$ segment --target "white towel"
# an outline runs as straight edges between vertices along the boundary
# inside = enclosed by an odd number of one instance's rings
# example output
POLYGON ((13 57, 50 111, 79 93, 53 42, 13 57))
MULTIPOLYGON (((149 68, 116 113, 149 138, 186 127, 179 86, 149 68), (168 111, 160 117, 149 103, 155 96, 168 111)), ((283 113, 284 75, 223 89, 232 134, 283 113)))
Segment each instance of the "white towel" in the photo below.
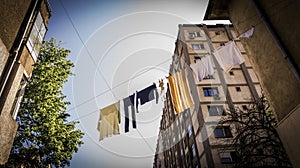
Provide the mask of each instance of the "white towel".
POLYGON ((225 72, 229 72, 232 68, 233 66, 241 64, 245 61, 240 52, 234 41, 231 41, 225 44, 226 45, 213 52, 213 53, 217 61, 225 72))
POLYGON ((254 32, 254 27, 251 27, 249 30, 238 36, 238 38, 248 38, 252 37, 252 36, 254 32))
POLYGON ((214 70, 212 65, 211 58, 208 54, 207 56, 206 56, 202 58, 200 59, 202 60, 197 60, 196 63, 194 63, 190 64, 190 66, 193 71, 196 75, 198 80, 199 81, 203 80, 203 78, 209 75, 213 75, 214 74, 214 70))

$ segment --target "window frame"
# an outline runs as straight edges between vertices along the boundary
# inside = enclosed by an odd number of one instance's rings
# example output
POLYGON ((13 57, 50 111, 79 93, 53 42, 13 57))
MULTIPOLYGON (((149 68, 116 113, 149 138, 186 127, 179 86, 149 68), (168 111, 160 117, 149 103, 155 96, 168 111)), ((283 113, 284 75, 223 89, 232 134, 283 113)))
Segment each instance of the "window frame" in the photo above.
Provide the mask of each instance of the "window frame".
POLYGON ((214 130, 214 137, 217 138, 232 138, 233 136, 231 131, 230 126, 217 126, 214 130))
POLYGON ((207 105, 209 116, 223 116, 225 115, 225 111, 223 105, 207 105), (216 111, 216 113, 213 113, 214 110, 211 109, 215 109, 216 111))
POLYGON ((192 49, 195 50, 205 50, 204 44, 203 43, 199 43, 197 44, 191 44, 192 49))
POLYGON ((202 37, 202 35, 200 31, 196 31, 192 32, 187 33, 189 34, 189 38, 192 39, 198 37, 202 37))
POLYGON ((26 41, 26 46, 31 56, 35 62, 36 62, 42 46, 45 35, 47 31, 47 28, 44 22, 44 20, 40 11, 39 11, 33 23, 32 28, 28 36, 27 43, 26 41))
POLYGON ((235 157, 237 156, 233 156, 233 154, 234 152, 235 154, 234 155, 238 155, 236 154, 238 152, 234 151, 229 151, 227 152, 223 152, 219 153, 219 157, 222 164, 231 164, 236 162, 236 158, 235 157), (224 160, 225 159, 227 160, 224 160))
POLYGON ((212 97, 219 96, 219 92, 218 87, 203 87, 203 93, 205 97, 212 97))

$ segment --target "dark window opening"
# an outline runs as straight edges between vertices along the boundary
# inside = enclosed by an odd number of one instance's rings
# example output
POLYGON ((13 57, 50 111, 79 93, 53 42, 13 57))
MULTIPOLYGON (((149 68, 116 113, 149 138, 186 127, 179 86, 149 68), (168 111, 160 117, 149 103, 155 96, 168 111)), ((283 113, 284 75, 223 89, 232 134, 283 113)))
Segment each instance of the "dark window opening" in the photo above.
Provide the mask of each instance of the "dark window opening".
POLYGON ((219 127, 215 128, 214 132, 215 138, 231 138, 232 136, 231 129, 230 131, 230 126, 221 126, 223 127, 219 127))
POLYGON ((209 115, 212 116, 218 116, 225 115, 223 106, 208 106, 209 115))

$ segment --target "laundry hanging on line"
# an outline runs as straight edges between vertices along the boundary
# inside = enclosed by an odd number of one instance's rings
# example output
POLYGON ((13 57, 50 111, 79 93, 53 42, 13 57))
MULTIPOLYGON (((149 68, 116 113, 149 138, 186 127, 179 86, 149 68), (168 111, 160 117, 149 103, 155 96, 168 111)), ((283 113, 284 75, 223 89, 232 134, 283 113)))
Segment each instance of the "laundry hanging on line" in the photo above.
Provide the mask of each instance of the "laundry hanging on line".
POLYGON ((188 85, 186 77, 186 70, 185 68, 180 71, 170 75, 171 76, 167 77, 169 83, 169 87, 171 95, 172 101, 176 115, 182 112, 186 109, 189 108, 194 105, 193 99, 191 97, 189 92, 188 85))
POLYGON ((252 36, 254 32, 254 28, 253 25, 250 29, 238 36, 238 38, 248 38, 252 37, 252 36))
POLYGON ((139 101, 141 106, 142 105, 152 100, 156 99, 156 105, 158 102, 159 96, 156 85, 154 82, 153 84, 146 88, 136 93, 136 112, 138 112, 138 103, 139 101))
POLYGON ((212 76, 214 74, 214 70, 212 64, 210 55, 207 55, 201 58, 201 59, 196 61, 196 63, 194 63, 190 64, 190 66, 196 76, 198 81, 200 81, 204 79, 206 77, 212 76))
POLYGON ((194 103, 190 93, 190 88, 189 90, 188 82, 186 74, 187 74, 186 70, 187 70, 185 67, 183 70, 182 68, 178 75, 177 82, 178 82, 178 86, 181 87, 181 95, 183 103, 182 102, 183 108, 184 110, 188 108, 189 108, 194 105, 194 103))
POLYGON ((227 43, 224 46, 213 52, 213 54, 221 67, 225 72, 229 72, 233 67, 233 66, 241 64, 245 61, 240 52, 234 41, 231 41, 227 43))
POLYGON ((159 82, 159 86, 161 90, 161 95, 164 91, 164 86, 163 79, 160 79, 159 82))
POLYGON ((128 97, 123 99, 124 106, 125 122, 125 133, 128 132, 129 132, 129 106, 131 109, 132 125, 132 127, 136 129, 136 123, 135 106, 135 94, 133 93, 132 95, 128 96, 128 97))
MULTIPOLYGON (((138 99, 141 105, 153 100, 156 99, 156 103, 158 103, 159 96, 156 85, 154 82, 153 84, 142 90, 127 97, 123 99, 124 112, 125 118, 125 133, 129 132, 130 116, 129 112, 131 111, 132 125, 132 126, 135 130, 137 127, 136 116, 135 112, 136 114, 138 107, 138 99)), ((98 123, 97 129, 100 133, 99 140, 100 141, 107 137, 109 137, 113 135, 120 134, 119 127, 119 123, 121 122, 120 115, 120 101, 118 101, 118 102, 105 107, 101 109, 100 110, 100 115, 98 123)))
POLYGON ((119 124, 121 120, 120 117, 120 101, 100 109, 100 115, 98 123, 97 129, 100 133, 99 140, 100 141, 107 137, 111 137, 109 136, 120 134, 119 129, 119 124))

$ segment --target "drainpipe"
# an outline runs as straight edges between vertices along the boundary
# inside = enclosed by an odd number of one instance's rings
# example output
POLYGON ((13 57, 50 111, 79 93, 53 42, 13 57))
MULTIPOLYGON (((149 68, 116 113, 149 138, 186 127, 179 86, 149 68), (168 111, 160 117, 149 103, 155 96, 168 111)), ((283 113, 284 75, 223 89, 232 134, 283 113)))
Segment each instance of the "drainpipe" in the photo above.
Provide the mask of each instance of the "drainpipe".
POLYGON ((21 55, 21 49, 22 45, 24 45, 26 41, 25 38, 28 32, 32 26, 32 22, 31 22, 35 16, 37 8, 41 4, 42 0, 36 0, 32 1, 26 14, 21 25, 13 45, 11 49, 10 50, 10 55, 2 74, 0 81, 0 113, 1 113, 3 106, 11 86, 11 81, 9 80, 10 78, 15 76, 17 71, 18 66, 14 66, 18 64, 19 64, 20 59, 21 55))
POLYGON ((265 12, 258 1, 259 0, 254 0, 252 1, 257 11, 261 17, 263 21, 264 24, 266 25, 267 29, 270 33, 273 39, 279 48, 282 54, 282 55, 287 62, 289 66, 294 74, 299 84, 300 82, 300 78, 299 74, 300 74, 299 68, 296 63, 294 59, 280 38, 280 37, 276 31, 275 30, 271 22, 267 16, 265 12))

